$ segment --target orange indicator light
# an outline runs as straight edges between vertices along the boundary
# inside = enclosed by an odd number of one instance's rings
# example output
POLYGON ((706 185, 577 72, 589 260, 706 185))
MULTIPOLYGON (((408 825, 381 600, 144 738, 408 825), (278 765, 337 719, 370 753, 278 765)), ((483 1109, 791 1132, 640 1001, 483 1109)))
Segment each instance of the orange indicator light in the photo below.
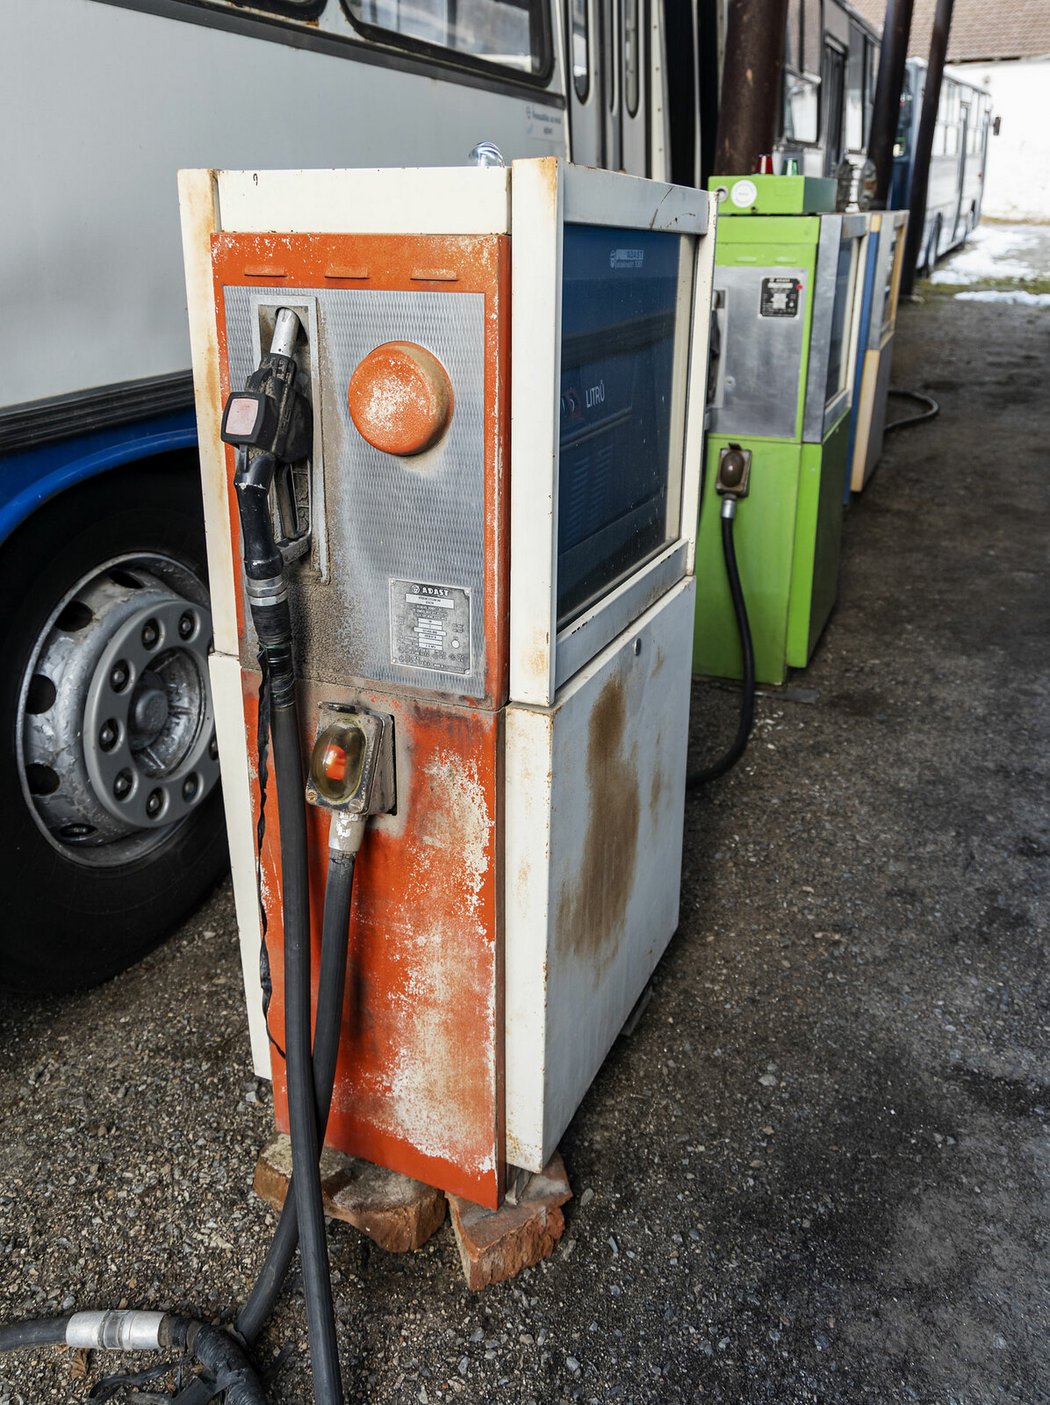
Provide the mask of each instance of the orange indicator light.
POLYGON ((361 784, 365 759, 366 739, 364 731, 351 721, 330 724, 320 733, 315 742, 309 767, 311 781, 324 800, 334 805, 343 805, 353 797, 361 784))
POLYGON ((347 758, 345 748, 332 743, 326 747, 321 763, 321 769, 326 778, 330 781, 340 783, 346 780, 347 758))

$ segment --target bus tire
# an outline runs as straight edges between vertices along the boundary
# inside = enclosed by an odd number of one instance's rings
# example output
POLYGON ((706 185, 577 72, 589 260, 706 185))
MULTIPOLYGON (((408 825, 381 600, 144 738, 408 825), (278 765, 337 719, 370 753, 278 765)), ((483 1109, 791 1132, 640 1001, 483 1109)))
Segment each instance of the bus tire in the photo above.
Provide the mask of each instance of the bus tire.
POLYGON ((24 994, 58 993, 103 981, 144 956, 189 916, 225 873, 228 863, 206 661, 211 636, 200 492, 194 459, 183 455, 108 472, 47 502, 0 549, 0 812, 5 817, 0 848, 0 983, 24 994))
POLYGON ((935 220, 927 245, 922 274, 925 279, 931 277, 935 269, 939 255, 942 227, 942 218, 939 214, 935 220))

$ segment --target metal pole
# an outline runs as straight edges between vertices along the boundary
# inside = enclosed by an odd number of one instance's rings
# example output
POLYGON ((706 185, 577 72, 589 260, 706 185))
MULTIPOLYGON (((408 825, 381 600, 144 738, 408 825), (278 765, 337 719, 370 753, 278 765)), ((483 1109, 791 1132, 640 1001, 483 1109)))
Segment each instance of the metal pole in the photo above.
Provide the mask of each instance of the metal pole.
POLYGON ((697 147, 697 133, 703 139, 706 120, 702 105, 703 87, 698 88, 698 42, 692 7, 687 4, 669 4, 663 8, 665 30, 670 150, 669 178, 675 184, 694 186, 700 182, 700 165, 697 147))
POLYGON ((917 262, 923 246, 931 152, 939 104, 942 78, 950 30, 954 0, 937 0, 924 93, 908 202, 910 212, 902 278, 902 294, 910 295, 913 288, 917 262))
POLYGON ((887 209, 893 169, 893 154, 899 119, 900 98, 903 85, 912 18, 913 0, 887 0, 869 141, 868 154, 875 166, 876 178, 873 209, 887 209))
MULTIPOLYGON (((696 9, 699 49, 699 65, 698 72, 700 115, 700 182, 703 187, 714 170, 720 105, 719 88, 721 78, 723 37, 720 26, 725 15, 720 0, 697 0, 696 9)), ((672 2, 668 9, 677 8, 672 2)))
POLYGON ((759 154, 771 152, 779 130, 779 110, 788 0, 729 0, 719 124, 714 167, 714 174, 733 174, 753 171, 759 154))

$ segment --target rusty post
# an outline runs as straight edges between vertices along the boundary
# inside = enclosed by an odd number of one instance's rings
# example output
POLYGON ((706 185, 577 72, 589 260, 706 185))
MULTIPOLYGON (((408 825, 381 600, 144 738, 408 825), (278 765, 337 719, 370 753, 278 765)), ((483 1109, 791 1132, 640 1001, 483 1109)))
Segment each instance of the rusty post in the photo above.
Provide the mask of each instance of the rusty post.
POLYGON ((908 201, 909 220, 902 279, 902 295, 909 296, 913 289, 917 262, 924 247, 927 198, 931 154, 939 103, 943 72, 950 30, 954 0, 937 0, 923 100, 908 201))
POLYGON ((759 154, 771 152, 779 131, 779 110, 788 0, 729 0, 719 124, 714 167, 715 174, 732 174, 753 171, 759 154))
POLYGON ((886 0, 886 7, 868 150, 868 154, 875 166, 876 178, 873 209, 887 209, 893 169, 893 155, 899 120, 900 98, 903 85, 912 18, 913 0, 886 0))

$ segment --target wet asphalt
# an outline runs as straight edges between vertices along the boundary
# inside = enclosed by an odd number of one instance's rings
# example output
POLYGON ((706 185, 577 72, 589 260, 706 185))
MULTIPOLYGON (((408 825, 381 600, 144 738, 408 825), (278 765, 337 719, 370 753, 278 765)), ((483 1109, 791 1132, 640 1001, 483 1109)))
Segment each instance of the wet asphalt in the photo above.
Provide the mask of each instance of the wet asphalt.
MULTIPOLYGON (((1050 312, 1030 306, 963 301, 941 286, 901 311, 893 383, 933 393, 942 405, 937 421, 890 436, 880 470, 846 517, 839 605, 809 670, 760 698, 755 739, 739 768, 688 803, 681 922, 636 1031, 618 1042, 562 1143, 575 1192, 562 1245, 548 1262, 480 1295, 466 1291, 448 1225, 417 1255, 389 1256, 341 1224, 330 1230, 344 1374, 351 1402, 756 1402, 914 1402, 950 1405, 1050 1401, 1048 914, 1050 910, 1050 641, 1047 543, 1050 538, 1050 312)), ((273 1217, 250 1193, 254 1159, 272 1127, 269 1091, 250 1072, 231 892, 224 886, 163 949, 103 989, 40 1003, 0 996, 0 1319, 130 1303, 229 1320, 260 1262, 273 1217)), ((112 1362, 50 1350, 0 1358, 0 1405, 77 1401, 112 1362)), ((299 1280, 293 1277, 260 1349, 265 1366, 290 1349, 271 1381, 271 1399, 296 1405, 310 1400, 299 1280)), ((699 685, 691 724, 698 761, 732 734, 737 696, 730 686, 699 685)))

